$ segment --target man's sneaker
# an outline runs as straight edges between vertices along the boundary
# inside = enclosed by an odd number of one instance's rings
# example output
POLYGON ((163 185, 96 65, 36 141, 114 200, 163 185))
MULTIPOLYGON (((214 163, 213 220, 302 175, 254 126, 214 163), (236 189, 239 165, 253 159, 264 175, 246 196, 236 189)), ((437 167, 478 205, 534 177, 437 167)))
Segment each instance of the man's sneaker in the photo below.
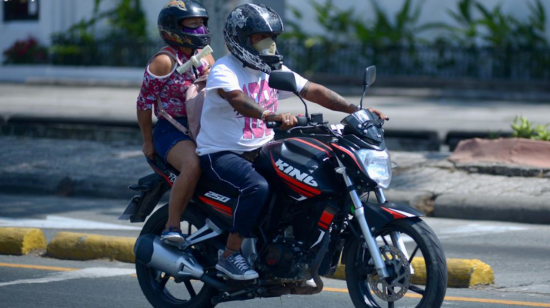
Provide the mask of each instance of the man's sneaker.
POLYGON ((220 257, 218 262, 215 268, 224 273, 234 280, 249 280, 254 279, 259 277, 258 273, 250 268, 247 262, 241 254, 242 253, 235 253, 225 258, 220 257))
POLYGON ((169 227, 169 229, 162 232, 160 240, 164 242, 165 241, 169 241, 172 243, 181 243, 185 240, 181 230, 179 228, 173 227, 169 227))

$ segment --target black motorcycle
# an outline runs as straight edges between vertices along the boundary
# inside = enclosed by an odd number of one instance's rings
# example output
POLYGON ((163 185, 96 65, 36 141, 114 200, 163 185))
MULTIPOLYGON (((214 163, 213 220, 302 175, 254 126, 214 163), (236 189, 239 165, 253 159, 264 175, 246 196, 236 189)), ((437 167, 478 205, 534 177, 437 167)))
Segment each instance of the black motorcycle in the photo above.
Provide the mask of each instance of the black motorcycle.
MULTIPOLYGON (((320 277, 334 274, 339 264, 344 264, 348 290, 355 307, 441 307, 447 287, 447 271, 445 255, 435 234, 420 218, 424 214, 406 205, 387 201, 383 191, 391 182, 391 159, 384 140, 383 121, 364 109, 343 118, 340 125, 328 125, 319 114, 309 116, 304 102, 306 114, 285 138, 266 144, 253 165, 269 181, 271 194, 251 238, 246 238, 242 245, 243 255, 259 274, 259 279, 235 282, 214 268, 224 249, 238 195, 204 179, 200 180, 192 200, 181 218, 185 241, 177 245, 160 242, 160 235, 168 218, 168 204, 163 206, 152 214, 145 224, 135 246, 136 268, 139 284, 148 301, 155 307, 211 307, 223 302, 282 296, 286 294, 316 294, 323 290, 323 282, 320 277), (379 202, 370 202, 371 192, 379 202)), ((141 193, 132 199, 121 218, 142 223, 152 212, 177 175, 176 171, 158 158, 149 162, 155 173, 140 179, 131 189, 141 193)), ((271 88, 297 93, 294 75, 288 72, 272 72, 269 82, 271 88)), ((375 80, 376 68, 372 66, 365 71, 363 99, 367 89, 375 80)))

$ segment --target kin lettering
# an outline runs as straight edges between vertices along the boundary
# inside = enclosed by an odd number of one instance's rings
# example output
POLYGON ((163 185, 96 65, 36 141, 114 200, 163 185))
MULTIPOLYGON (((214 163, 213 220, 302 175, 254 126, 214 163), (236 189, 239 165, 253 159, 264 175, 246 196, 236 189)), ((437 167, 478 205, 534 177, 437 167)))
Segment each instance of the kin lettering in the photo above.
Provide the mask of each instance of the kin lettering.
POLYGON ((316 187, 318 186, 317 182, 313 179, 314 178, 306 173, 299 172, 301 171, 294 167, 293 167, 279 159, 276 163, 276 166, 283 172, 288 175, 302 182, 311 186, 316 187))

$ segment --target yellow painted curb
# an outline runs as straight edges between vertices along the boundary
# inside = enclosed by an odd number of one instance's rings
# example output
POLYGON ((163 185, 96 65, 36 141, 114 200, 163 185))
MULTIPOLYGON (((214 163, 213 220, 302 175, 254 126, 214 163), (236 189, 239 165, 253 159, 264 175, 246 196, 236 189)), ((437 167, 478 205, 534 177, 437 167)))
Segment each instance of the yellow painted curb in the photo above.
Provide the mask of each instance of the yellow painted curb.
MULTIPOLYGON (((488 264, 476 259, 447 259, 448 275, 448 287, 459 288, 466 288, 478 285, 487 285, 494 284, 494 274, 492 269, 488 264)), ((421 258, 415 258, 412 263, 415 272, 410 281, 414 284, 424 284, 426 279, 426 270, 424 260, 421 258)), ((331 278, 345 280, 345 266, 340 263, 335 273, 331 278)))
POLYGON ((59 232, 47 246, 47 254, 53 258, 77 260, 107 259, 133 263, 135 260, 133 249, 136 239, 129 237, 121 237, 65 232, 59 232))
POLYGON ((40 229, 20 228, 0 228, 0 254, 9 255, 24 255, 34 250, 41 250, 46 249, 46 239, 43 233, 40 229))

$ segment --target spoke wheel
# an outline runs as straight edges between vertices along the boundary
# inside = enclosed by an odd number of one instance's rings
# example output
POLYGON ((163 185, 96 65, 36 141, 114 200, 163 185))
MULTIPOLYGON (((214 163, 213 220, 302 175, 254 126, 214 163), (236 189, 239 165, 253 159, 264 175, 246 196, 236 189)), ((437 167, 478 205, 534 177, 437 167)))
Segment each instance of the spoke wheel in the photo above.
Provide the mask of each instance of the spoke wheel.
POLYGON ((442 305, 447 285, 447 270, 445 257, 438 239, 428 225, 419 219, 403 219, 390 222, 375 236, 388 272, 389 278, 379 278, 374 267, 374 263, 367 248, 362 241, 355 239, 350 243, 346 257, 346 280, 350 295, 355 307, 390 307, 438 308, 442 305), (401 237, 406 249, 406 254, 397 247, 396 235, 401 237))
MULTIPOLYGON (((183 308, 214 307, 210 300, 215 293, 213 288, 203 283, 199 280, 194 279, 176 280, 168 274, 145 265, 136 260, 136 271, 141 289, 147 299, 154 308, 183 308)), ((160 235, 164 229, 168 218, 168 205, 165 205, 153 214, 146 223, 140 235, 151 234, 160 235)), ((194 211, 191 203, 184 213, 181 220, 182 234, 187 235, 196 231, 204 225, 204 219, 194 211)), ((203 245, 199 244, 198 246, 189 248, 194 250, 195 253, 200 253, 209 249, 203 245)))

